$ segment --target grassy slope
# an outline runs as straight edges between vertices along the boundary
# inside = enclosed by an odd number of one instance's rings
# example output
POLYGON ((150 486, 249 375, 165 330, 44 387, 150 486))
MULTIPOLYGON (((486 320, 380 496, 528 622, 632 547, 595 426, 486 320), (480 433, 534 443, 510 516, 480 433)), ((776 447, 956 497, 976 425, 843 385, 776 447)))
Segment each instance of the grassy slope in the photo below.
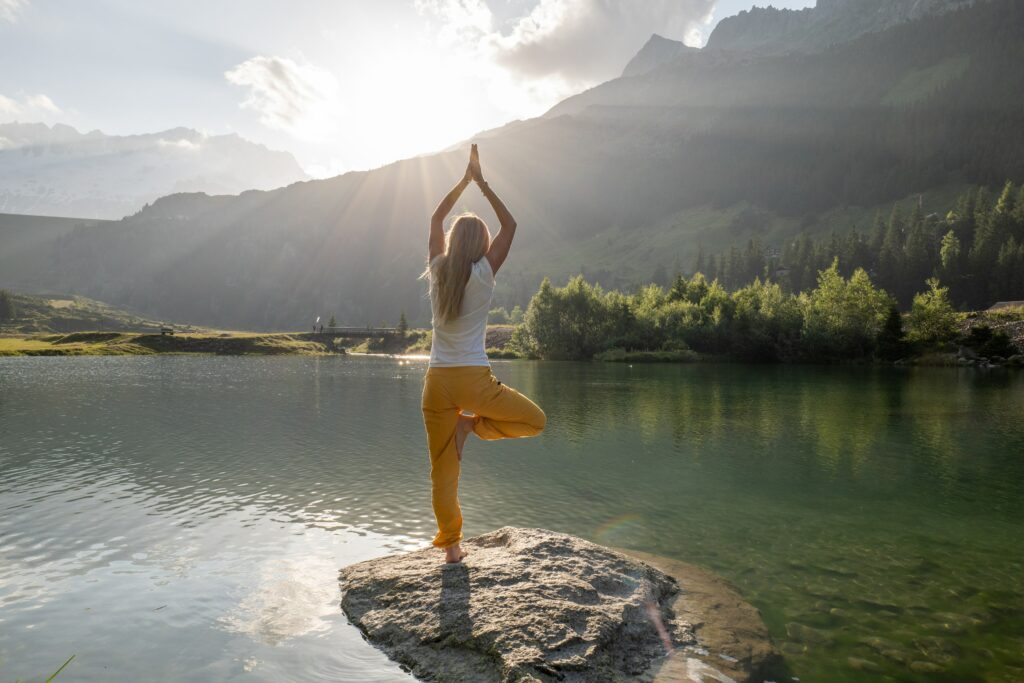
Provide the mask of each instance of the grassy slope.
POLYGON ((152 319, 85 297, 61 294, 35 295, 12 293, 17 315, 16 320, 0 322, 0 333, 15 333, 24 334, 50 332, 64 332, 110 330, 156 331, 167 322, 152 319))

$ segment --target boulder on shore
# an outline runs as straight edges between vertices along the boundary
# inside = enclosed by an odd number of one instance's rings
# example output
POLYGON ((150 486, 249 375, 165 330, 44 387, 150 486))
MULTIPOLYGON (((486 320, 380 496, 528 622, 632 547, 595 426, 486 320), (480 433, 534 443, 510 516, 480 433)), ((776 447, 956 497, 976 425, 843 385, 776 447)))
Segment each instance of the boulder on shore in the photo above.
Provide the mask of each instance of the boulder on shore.
POLYGON ((653 556, 616 551, 573 536, 544 530, 506 527, 462 542, 468 556, 462 563, 446 565, 435 548, 361 562, 341 570, 342 609, 368 640, 414 675, 428 681, 506 682, 717 681, 721 683, 757 681, 781 663, 757 610, 747 603, 722 579, 691 565, 653 556))

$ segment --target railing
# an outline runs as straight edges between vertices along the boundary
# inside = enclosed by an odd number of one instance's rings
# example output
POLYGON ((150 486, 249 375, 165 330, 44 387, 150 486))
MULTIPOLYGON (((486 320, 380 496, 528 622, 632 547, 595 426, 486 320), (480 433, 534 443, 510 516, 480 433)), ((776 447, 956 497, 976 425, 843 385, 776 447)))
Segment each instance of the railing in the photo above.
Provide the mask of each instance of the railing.
POLYGON ((355 337, 370 337, 396 335, 401 332, 399 328, 395 327, 362 327, 324 326, 321 331, 318 327, 316 334, 330 334, 355 337))

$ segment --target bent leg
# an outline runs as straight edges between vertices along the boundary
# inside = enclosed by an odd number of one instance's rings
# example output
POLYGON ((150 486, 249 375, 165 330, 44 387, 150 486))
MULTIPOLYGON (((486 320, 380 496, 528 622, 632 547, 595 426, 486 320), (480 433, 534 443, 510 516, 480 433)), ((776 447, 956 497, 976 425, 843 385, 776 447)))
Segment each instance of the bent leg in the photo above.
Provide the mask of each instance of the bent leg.
POLYGON ((433 543, 436 547, 447 547, 461 540, 463 522, 458 499, 458 487, 460 472, 460 465, 455 446, 455 433, 459 410, 447 397, 440 382, 429 377, 425 380, 422 404, 422 409, 431 463, 432 505, 438 527, 433 543))
POLYGON ((546 416, 543 410, 527 397, 515 390, 503 384, 488 372, 481 380, 481 386, 477 387, 472 397, 466 400, 464 407, 480 417, 474 428, 474 432, 480 439, 489 440, 535 436, 543 430, 546 424, 546 416))

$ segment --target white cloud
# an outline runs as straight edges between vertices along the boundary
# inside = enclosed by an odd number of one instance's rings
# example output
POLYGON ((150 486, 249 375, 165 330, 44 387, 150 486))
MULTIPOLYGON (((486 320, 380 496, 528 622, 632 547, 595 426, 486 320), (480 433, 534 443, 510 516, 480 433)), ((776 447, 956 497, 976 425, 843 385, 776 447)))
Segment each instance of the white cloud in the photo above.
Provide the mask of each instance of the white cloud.
POLYGON ((419 12, 438 20, 437 40, 444 45, 459 49, 483 71, 490 67, 489 94, 512 110, 523 112, 546 108, 567 95, 619 75, 627 62, 654 33, 696 44, 700 42, 700 28, 711 21, 716 0, 538 0, 527 13, 512 19, 504 29, 496 27, 495 17, 484 0, 416 0, 419 12))
POLYGON ((560 76, 567 79, 591 81, 614 77, 654 32, 667 37, 692 41, 698 36, 700 27, 711 22, 716 0, 538 0, 530 12, 513 20, 508 31, 495 30, 493 15, 484 0, 417 0, 416 5, 420 12, 432 15, 440 21, 439 38, 446 42, 458 41, 477 48, 496 62, 527 77, 560 76))
POLYGON ((492 31, 493 17, 490 10, 483 0, 415 0, 415 6, 420 13, 432 15, 439 19, 441 24, 438 37, 441 42, 448 45, 475 41, 492 31))
POLYGON ((15 23, 18 19, 18 17, 23 8, 28 5, 28 0, 0 0, 0 22, 4 22, 15 23))
POLYGON ((259 113, 261 123, 271 128, 284 131, 301 140, 322 140, 331 136, 337 125, 337 119, 341 109, 336 78, 328 71, 307 62, 299 63, 287 58, 261 55, 251 58, 224 73, 229 82, 249 88, 248 97, 240 104, 259 113))
POLYGON ((158 146, 164 148, 173 148, 188 151, 196 151, 201 148, 201 144, 187 139, 169 140, 161 138, 157 142, 158 146))
POLYGON ((0 122, 20 121, 25 122, 32 122, 36 121, 53 122, 55 118, 63 114, 62 110, 45 94, 30 94, 20 93, 12 98, 0 94, 0 122))

